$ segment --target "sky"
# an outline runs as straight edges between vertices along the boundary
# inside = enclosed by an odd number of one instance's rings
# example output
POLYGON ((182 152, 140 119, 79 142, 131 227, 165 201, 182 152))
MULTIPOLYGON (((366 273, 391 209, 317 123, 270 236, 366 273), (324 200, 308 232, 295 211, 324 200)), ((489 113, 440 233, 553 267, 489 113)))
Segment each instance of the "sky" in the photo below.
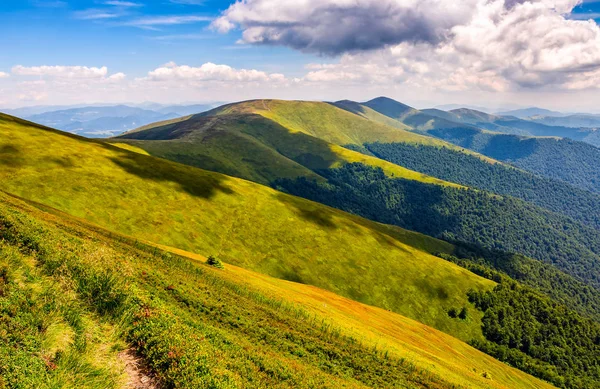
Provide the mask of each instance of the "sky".
POLYGON ((489 108, 539 106, 565 111, 600 112, 600 0, 247 0, 241 1, 211 0, 2 0, 0 10, 0 107, 9 108, 37 105, 64 105, 106 103, 140 103, 149 101, 169 104, 235 101, 256 98, 323 100, 351 99, 361 101, 384 95, 421 108, 443 104, 475 105, 489 108))

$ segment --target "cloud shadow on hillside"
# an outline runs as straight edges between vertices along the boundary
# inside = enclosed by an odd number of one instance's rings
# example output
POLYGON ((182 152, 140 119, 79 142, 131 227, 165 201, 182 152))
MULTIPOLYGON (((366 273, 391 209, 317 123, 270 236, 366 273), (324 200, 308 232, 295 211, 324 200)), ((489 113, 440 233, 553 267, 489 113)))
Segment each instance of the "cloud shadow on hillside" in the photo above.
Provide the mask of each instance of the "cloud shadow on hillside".
POLYGON ((135 175, 145 180, 149 180, 157 182, 172 182, 178 184, 182 190, 193 196, 208 199, 214 197, 218 192, 231 195, 235 193, 231 188, 224 184, 227 177, 212 173, 193 172, 195 169, 176 164, 166 163, 159 159, 155 159, 144 156, 131 153, 123 153, 118 157, 111 157, 110 160, 128 173, 135 175))

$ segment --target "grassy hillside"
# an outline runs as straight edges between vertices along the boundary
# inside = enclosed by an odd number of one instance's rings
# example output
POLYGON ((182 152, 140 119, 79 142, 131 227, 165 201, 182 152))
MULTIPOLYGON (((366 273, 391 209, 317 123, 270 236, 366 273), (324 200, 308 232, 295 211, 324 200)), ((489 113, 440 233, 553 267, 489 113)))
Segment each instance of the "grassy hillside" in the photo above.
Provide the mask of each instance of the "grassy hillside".
POLYGON ((201 116, 224 115, 234 113, 255 113, 272 120, 291 131, 304 133, 327 142, 343 146, 351 144, 360 145, 364 143, 377 141, 386 142, 410 142, 433 145, 444 145, 444 142, 407 131, 377 123, 364 118, 357 118, 358 115, 352 114, 331 104, 320 102, 269 100, 255 100, 227 105, 205 113, 201 116))
POLYGON ((83 222, 56 211, 45 212, 0 192, 0 332, 9 330, 11 337, 0 337, 0 382, 4 387, 67 388, 128 388, 135 379, 147 378, 148 371, 139 367, 148 366, 166 388, 212 387, 217 388, 520 388, 547 388, 551 386, 495 360, 450 336, 388 311, 361 304, 310 286, 283 281, 226 264, 223 271, 203 264, 205 258, 170 248, 157 248, 83 222))
POLYGON ((246 179, 264 184, 268 184, 279 178, 305 177, 315 179, 320 179, 315 170, 339 167, 347 163, 359 162, 382 168, 388 175, 443 185, 456 185, 415 172, 398 165, 338 146, 302 132, 293 132, 270 119, 257 114, 243 113, 234 113, 215 116, 195 116, 178 122, 150 127, 125 134, 113 141, 116 145, 125 144, 144 150, 148 154, 181 163, 246 179))
POLYGON ((600 231, 596 228, 511 197, 491 196, 485 192, 424 184, 416 181, 388 177, 380 170, 361 164, 348 164, 343 167, 318 172, 329 181, 325 184, 301 178, 276 181, 277 187, 290 193, 381 222, 395 225, 447 240, 472 243, 489 249, 495 249, 518 253, 552 264, 596 288, 600 288, 600 231))
POLYGON ((470 339, 480 335, 478 318, 468 321, 451 320, 446 313, 449 308, 467 306, 466 291, 491 288, 493 284, 430 254, 453 251, 452 245, 415 233, 376 223, 246 181, 131 152, 102 143, 35 126, 3 115, 0 124, 0 178, 6 191, 54 207, 103 226, 138 238, 207 255, 213 254, 230 263, 280 278, 317 286, 364 303, 371 304, 403 314, 463 339, 470 339))

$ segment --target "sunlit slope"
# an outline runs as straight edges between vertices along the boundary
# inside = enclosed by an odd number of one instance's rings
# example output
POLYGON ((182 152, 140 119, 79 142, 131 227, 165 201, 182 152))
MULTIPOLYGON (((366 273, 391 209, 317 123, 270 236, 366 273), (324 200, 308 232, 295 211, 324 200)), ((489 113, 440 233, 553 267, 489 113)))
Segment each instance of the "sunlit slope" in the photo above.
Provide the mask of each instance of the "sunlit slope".
POLYGON ((331 143, 343 146, 351 145, 360 146, 366 143, 380 142, 385 143, 405 143, 427 145, 438 147, 445 147, 475 155, 491 163, 497 162, 489 158, 441 140, 409 131, 411 128, 368 107, 364 107, 359 112, 354 106, 352 111, 345 110, 353 103, 348 101, 341 102, 344 109, 333 104, 321 102, 274 100, 255 100, 226 105, 204 113, 200 116, 225 115, 235 113, 254 113, 270 119, 293 132, 304 133, 331 143))
MULTIPOLYGON (((114 332, 114 338, 94 337, 83 347, 51 339, 69 339, 73 332, 70 324, 59 322, 66 306, 45 319, 53 331, 44 331, 32 325, 29 333, 42 341, 27 357, 5 359, 2 366, 19 367, 19 374, 41 387, 65 387, 65 382, 77 382, 69 387, 102 389, 127 387, 123 363, 116 354, 130 342, 169 387, 194 387, 208 379, 217 387, 238 388, 270 387, 285 388, 368 388, 547 388, 551 386, 495 360, 458 340, 400 315, 355 302, 315 287, 280 280, 227 264, 222 271, 202 264, 207 258, 161 245, 159 250, 44 206, 37 209, 26 203, 0 193, 0 233, 6 241, 0 244, 0 266, 10 265, 7 293, 0 297, 11 296, 13 289, 45 288, 54 282, 73 300, 61 304, 76 304, 78 311, 69 310, 73 314, 89 316, 114 332), (99 297, 90 300, 78 284, 92 274, 106 274, 111 280, 106 287, 113 294, 127 296, 116 311, 92 314, 105 300, 99 297), (94 361, 97 371, 89 370, 84 359, 76 369, 69 365, 70 358, 88 357, 97 347, 103 352, 94 361), (28 258, 17 250, 27 251, 32 246, 38 251, 28 258), (46 369, 43 361, 54 363, 54 369, 46 369), (120 319, 135 314, 135 322, 120 319), (86 274, 73 270, 79 267, 86 268, 86 274), (163 249, 176 255, 164 255, 163 249), (268 335, 261 327, 268 326, 268 335), (44 270, 45 277, 36 276, 44 270)), ((37 291, 28 301, 35 309, 50 297, 37 291)), ((6 372, 0 369, 0 381, 6 372)), ((9 385, 16 379, 8 376, 9 385)))
POLYGON ((3 115, 0 124, 0 176, 3 190, 54 207, 102 226, 142 239, 206 255, 214 254, 235 265, 281 278, 317 286, 361 302, 392 310, 467 340, 480 336, 480 322, 475 313, 469 321, 449 319, 447 309, 468 306, 467 290, 492 288, 492 283, 430 254, 453 251, 451 245, 419 234, 371 222, 322 205, 287 195, 257 184, 135 153, 97 142, 38 127, 3 115))
POLYGON ((204 116, 210 116, 237 113, 255 113, 275 121, 284 127, 294 132, 301 132, 337 145, 362 144, 376 141, 385 142, 409 142, 433 145, 442 145, 444 142, 371 121, 324 102, 269 100, 256 100, 232 104, 217 108, 202 114, 204 116))
POLYGON ((302 132, 292 131, 272 120, 257 114, 245 113, 233 113, 214 116, 196 116, 175 122, 158 123, 155 127, 149 126, 123 135, 112 141, 117 145, 127 144, 143 150, 148 154, 208 170, 215 171, 261 183, 268 184, 279 178, 309 177, 315 179, 321 179, 315 171, 340 167, 346 163, 359 162, 376 167, 380 167, 390 176, 399 177, 428 183, 444 185, 455 185, 405 168, 380 159, 347 149, 302 132))

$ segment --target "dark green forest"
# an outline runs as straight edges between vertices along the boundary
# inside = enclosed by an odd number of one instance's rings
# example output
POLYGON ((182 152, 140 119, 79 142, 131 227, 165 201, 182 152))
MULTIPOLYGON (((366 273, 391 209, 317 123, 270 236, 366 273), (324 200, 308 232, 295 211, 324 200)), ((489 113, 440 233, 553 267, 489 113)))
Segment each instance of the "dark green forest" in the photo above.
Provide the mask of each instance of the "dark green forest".
POLYGON ((383 223, 392 224, 446 240, 466 242, 491 249, 518 253, 554 264, 563 271, 596 288, 600 288, 600 263, 597 256, 600 251, 600 232, 564 216, 548 211, 514 198, 497 196, 482 191, 430 185, 415 181, 387 177, 381 169, 369 167, 359 163, 352 163, 339 168, 317 171, 321 175, 328 179, 328 183, 320 183, 304 178, 277 180, 274 186, 281 190, 322 203, 383 223))
POLYGON ((583 189, 600 193, 600 149, 589 144, 568 139, 542 138, 529 138, 513 135, 488 133, 476 129, 464 128, 444 129, 427 131, 426 135, 431 135, 462 147, 470 149, 495 159, 513 164, 515 166, 545 177, 564 181, 583 189))
MULTIPOLYGON (((535 266, 536 261, 520 256, 480 249, 471 245, 459 245, 456 255, 469 255, 467 259, 445 254, 438 255, 498 284, 494 290, 485 292, 469 291, 469 300, 484 313, 482 328, 486 341, 474 340, 469 343, 481 350, 524 371, 564 388, 596 388, 600 375, 600 324, 598 317, 597 292, 578 290, 576 283, 550 266, 535 266), (596 320, 576 312, 572 305, 589 298, 591 303, 587 307, 596 320), (534 272, 523 276, 514 270, 518 263, 523 271, 527 265, 534 272), (515 280, 512 273, 535 286, 531 287, 515 280), (555 290, 548 290, 546 283, 555 282, 555 290)), ((447 313, 452 317, 468 317, 468 311, 464 307, 457 315, 456 310, 447 313)))
POLYGON ((446 148, 441 148, 423 145, 415 145, 400 143, 375 143, 363 145, 367 150, 377 157, 419 172, 445 180, 503 195, 515 197, 555 212, 561 213, 600 229, 600 195, 575 187, 562 181, 539 177, 525 171, 500 164, 491 164, 475 156, 446 148))
POLYGON ((472 345, 502 361, 561 387, 572 389, 597 388, 600 381, 600 324, 584 317, 538 293, 507 278, 503 278, 493 291, 483 292, 469 292, 469 300, 484 313, 482 328, 487 341, 471 341, 472 345))
POLYGON ((474 273, 486 278, 499 282, 506 276, 549 297, 554 301, 569 307, 586 316, 600 323, 600 293, 594 288, 565 273, 553 266, 549 266, 541 261, 529 258, 522 255, 487 249, 470 244, 459 242, 451 242, 456 246, 454 255, 438 252, 437 256, 463 267, 474 273))

